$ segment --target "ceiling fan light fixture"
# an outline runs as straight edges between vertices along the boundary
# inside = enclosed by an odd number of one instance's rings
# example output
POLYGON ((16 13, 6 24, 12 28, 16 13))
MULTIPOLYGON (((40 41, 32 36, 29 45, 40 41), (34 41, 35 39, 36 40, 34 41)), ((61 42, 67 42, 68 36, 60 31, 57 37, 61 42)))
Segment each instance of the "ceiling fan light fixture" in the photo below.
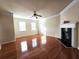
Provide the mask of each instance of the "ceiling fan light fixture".
POLYGON ((34 16, 37 20, 38 18, 39 17, 43 17, 35 12, 37 11, 34 11, 33 17, 34 16))

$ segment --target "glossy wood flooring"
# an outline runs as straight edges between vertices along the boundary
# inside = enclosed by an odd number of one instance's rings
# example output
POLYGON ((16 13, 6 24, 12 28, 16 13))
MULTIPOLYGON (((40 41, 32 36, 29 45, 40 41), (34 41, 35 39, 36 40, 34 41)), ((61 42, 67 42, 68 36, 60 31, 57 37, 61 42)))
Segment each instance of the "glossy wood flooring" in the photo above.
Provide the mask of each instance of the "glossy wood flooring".
POLYGON ((22 37, 16 39, 16 42, 14 42, 2 45, 2 50, 0 52, 0 59, 79 59, 79 50, 78 50, 75 48, 66 48, 61 44, 57 38, 47 36, 45 37, 46 36, 35 35, 34 36, 22 37))

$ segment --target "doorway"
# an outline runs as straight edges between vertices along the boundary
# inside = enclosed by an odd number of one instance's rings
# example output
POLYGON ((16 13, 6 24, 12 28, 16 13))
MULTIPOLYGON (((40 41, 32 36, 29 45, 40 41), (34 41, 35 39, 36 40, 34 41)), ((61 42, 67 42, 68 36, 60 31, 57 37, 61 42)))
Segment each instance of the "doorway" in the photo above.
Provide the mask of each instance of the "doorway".
POLYGON ((78 45, 78 50, 79 48, 79 22, 77 22, 77 33, 78 45))

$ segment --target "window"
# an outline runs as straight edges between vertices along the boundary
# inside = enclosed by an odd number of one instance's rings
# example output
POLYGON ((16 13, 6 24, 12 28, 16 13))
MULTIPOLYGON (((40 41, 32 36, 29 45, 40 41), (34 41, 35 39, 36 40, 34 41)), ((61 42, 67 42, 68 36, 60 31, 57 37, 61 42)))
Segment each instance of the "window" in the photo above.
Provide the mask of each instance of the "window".
POLYGON ((41 42, 42 44, 46 44, 47 40, 46 42, 46 36, 42 36, 41 38, 41 42))
POLYGON ((37 46, 37 39, 35 38, 33 39, 32 40, 32 46, 33 48, 37 46))
POLYGON ((39 20, 39 28, 40 32, 44 35, 46 35, 46 21, 44 20, 39 20))
POLYGON ((21 51, 24 52, 28 50, 27 41, 22 41, 21 44, 21 51))
POLYGON ((32 22, 31 25, 32 30, 36 30, 36 23, 32 22))
POLYGON ((19 22, 19 31, 26 31, 26 23, 24 21, 20 21, 22 22, 19 22))

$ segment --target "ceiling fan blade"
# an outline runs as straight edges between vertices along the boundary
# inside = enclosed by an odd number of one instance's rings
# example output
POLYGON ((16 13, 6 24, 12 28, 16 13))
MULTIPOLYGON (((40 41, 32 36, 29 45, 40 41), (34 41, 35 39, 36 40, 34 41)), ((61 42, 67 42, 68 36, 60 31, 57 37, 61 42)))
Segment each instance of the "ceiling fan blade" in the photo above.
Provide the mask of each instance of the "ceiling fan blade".
POLYGON ((42 17, 41 15, 37 15, 37 16, 42 17))

